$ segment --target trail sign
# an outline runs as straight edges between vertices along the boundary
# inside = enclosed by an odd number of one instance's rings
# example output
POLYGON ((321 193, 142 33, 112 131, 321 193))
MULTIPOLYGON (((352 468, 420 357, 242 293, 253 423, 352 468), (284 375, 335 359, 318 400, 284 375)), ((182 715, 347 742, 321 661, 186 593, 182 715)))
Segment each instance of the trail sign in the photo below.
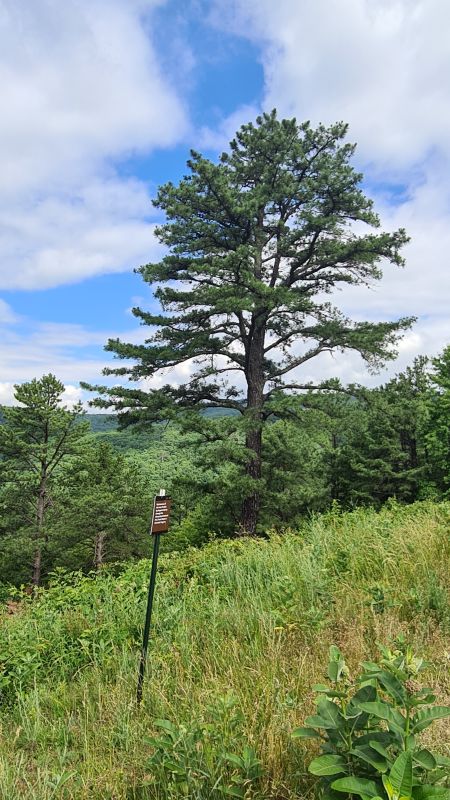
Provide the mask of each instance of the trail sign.
POLYGON ((137 692, 137 705, 141 703, 143 685, 145 673, 147 654, 151 621, 156 579, 157 564, 158 560, 160 538, 160 534, 167 532, 169 525, 169 520, 171 503, 171 499, 165 495, 164 490, 160 490, 160 494, 155 496, 154 500, 151 527, 151 533, 154 537, 153 542, 153 553, 147 605, 139 670, 137 692))
POLYGON ((151 533, 154 534, 167 532, 169 527, 169 522, 171 503, 171 498, 164 496, 156 496, 154 500, 153 513, 151 528, 151 533))

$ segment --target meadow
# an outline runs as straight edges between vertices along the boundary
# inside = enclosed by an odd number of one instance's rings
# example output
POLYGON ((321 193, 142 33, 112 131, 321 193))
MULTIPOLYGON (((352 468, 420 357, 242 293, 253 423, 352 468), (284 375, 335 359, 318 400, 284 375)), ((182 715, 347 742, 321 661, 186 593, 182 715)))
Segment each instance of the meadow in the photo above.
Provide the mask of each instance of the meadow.
MULTIPOLYGON (((402 635, 429 664, 423 676, 441 705, 450 704, 450 503, 423 502, 405 506, 389 503, 379 513, 369 508, 343 513, 336 510, 309 518, 299 529, 261 539, 214 540, 202 548, 161 554, 147 673, 142 705, 138 708, 135 699, 137 671, 150 565, 148 559, 121 567, 107 567, 97 575, 55 573, 36 600, 21 596, 0 606, 0 799, 5 800, 160 800, 177 797, 204 798, 244 797, 284 800, 315 796, 315 780, 306 769, 318 745, 293 739, 291 733, 314 710, 314 684, 323 681, 329 646, 339 645, 354 675, 362 659, 377 658, 377 642, 392 646, 402 635)), ((442 719, 422 734, 424 742, 450 757, 449 720, 442 719)))

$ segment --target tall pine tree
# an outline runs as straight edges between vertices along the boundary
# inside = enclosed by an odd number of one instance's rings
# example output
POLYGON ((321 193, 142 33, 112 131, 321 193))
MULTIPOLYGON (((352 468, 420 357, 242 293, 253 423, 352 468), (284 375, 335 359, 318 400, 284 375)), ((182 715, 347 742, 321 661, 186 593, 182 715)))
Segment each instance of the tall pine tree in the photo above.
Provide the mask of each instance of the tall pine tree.
POLYGON ((314 129, 307 123, 297 124, 296 120, 278 120, 275 110, 242 127, 216 164, 193 151, 187 165, 191 172, 176 185, 168 182, 159 189, 155 203, 167 217, 156 233, 168 252, 160 262, 145 265, 139 270, 161 304, 160 314, 134 308, 134 315, 155 332, 143 345, 110 340, 106 348, 120 358, 134 360, 134 366, 105 369, 106 374, 125 375, 136 381, 169 374, 170 368, 185 367, 176 374, 188 376, 183 384, 169 383, 156 390, 96 387, 103 395, 96 404, 122 411, 124 424, 166 418, 189 409, 198 413, 206 408, 231 408, 241 414, 247 451, 246 484, 241 513, 241 527, 251 535, 256 531, 260 504, 263 426, 284 393, 304 390, 301 367, 323 352, 355 350, 373 367, 394 356, 393 346, 400 331, 411 324, 409 319, 387 322, 352 322, 326 298, 341 286, 367 284, 382 277, 382 261, 402 265, 400 250, 407 240, 404 230, 361 234, 362 223, 376 229, 381 223, 360 187, 362 177, 349 163, 356 147, 343 141, 348 128, 342 123, 314 129))

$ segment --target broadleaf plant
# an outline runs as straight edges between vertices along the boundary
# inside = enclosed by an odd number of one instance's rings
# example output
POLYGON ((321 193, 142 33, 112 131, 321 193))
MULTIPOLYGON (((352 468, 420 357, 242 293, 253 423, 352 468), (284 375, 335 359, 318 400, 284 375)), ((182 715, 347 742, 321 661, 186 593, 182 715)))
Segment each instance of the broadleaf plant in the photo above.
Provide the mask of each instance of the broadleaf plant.
POLYGON ((380 646, 381 656, 379 662, 363 661, 361 674, 353 682, 340 650, 335 645, 330 648, 328 666, 326 672, 328 684, 314 687, 318 693, 317 713, 305 719, 305 726, 292 731, 293 738, 306 739, 320 739, 320 754, 313 759, 308 770, 319 779, 324 800, 337 800, 341 794, 360 797, 364 800, 427 800, 431 798, 449 799, 450 760, 424 748, 418 735, 436 720, 450 716, 450 707, 433 705, 436 699, 431 689, 420 687, 417 678, 426 665, 403 640, 398 639, 394 650, 380 646))

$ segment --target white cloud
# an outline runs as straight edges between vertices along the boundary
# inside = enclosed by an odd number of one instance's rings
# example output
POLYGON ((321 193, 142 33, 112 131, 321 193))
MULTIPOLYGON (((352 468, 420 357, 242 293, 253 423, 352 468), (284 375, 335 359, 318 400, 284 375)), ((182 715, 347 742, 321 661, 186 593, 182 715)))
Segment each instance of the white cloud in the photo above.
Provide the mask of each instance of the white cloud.
MULTIPOLYGON (((216 0, 211 17, 212 23, 260 44, 265 77, 263 106, 267 109, 277 107, 279 114, 328 124, 342 119, 350 124, 349 139, 358 143, 357 162, 363 167, 385 230, 405 227, 412 240, 404 251, 407 264, 404 270, 387 265, 383 280, 371 287, 349 288, 335 296, 335 303, 355 319, 386 319, 417 314, 420 320, 401 345, 401 357, 385 374, 401 369, 419 353, 437 354, 450 340, 449 304, 450 276, 447 257, 450 250, 450 88, 450 50, 448 43, 450 8, 446 0, 345 0, 335 3, 324 0, 232 0, 216 0), (396 197, 388 185, 399 184, 402 190, 396 197)), ((333 366, 347 380, 371 381, 357 357, 328 359, 324 356, 313 369, 316 375, 324 368, 326 377, 331 376, 333 366)))
POLYGON ((145 153, 156 147, 174 145, 187 131, 187 117, 182 102, 159 68, 151 42, 151 11, 160 3, 155 0, 124 2, 120 0, 66 0, 62 5, 49 0, 0 0, 0 81, 2 86, 0 140, 0 169, 2 177, 0 192, 0 287, 41 288, 78 280, 92 275, 129 268, 155 247, 152 232, 146 223, 151 204, 143 184, 118 178, 112 163, 136 153, 145 153))
MULTIPOLYGON (((61 397, 62 403, 69 409, 82 400, 83 392, 79 387, 72 385, 66 383, 64 391, 61 397)), ((14 384, 9 382, 0 382, 0 405, 10 406, 16 404, 14 384)))
POLYGON ((18 322, 20 318, 15 313, 11 308, 4 300, 0 298, 0 325, 5 324, 10 324, 18 322))
MULTIPOLYGON (((4 384, 19 383, 41 377, 51 371, 59 379, 65 383, 76 383, 81 379, 98 381, 107 360, 99 348, 98 357, 87 356, 82 348, 91 346, 90 332, 86 332, 83 343, 67 342, 67 333, 63 329, 59 341, 56 325, 53 338, 41 338, 41 327, 38 325, 30 331, 18 333, 1 331, 2 339, 2 358, 0 364, 0 383, 4 384)), ((97 333, 93 337, 93 343, 97 345, 97 333)))
POLYGON ((216 4, 215 24, 228 24, 235 32, 262 43, 266 85, 265 106, 278 108, 283 115, 295 114, 301 119, 327 123, 343 119, 350 123, 352 139, 358 141, 361 154, 367 160, 395 168, 416 162, 434 146, 450 154, 450 112, 448 78, 450 71, 450 49, 448 45, 448 25, 450 21, 450 9, 446 0, 344 0, 338 3, 327 0, 278 0, 236 0, 230 3, 222 1, 216 4))
POLYGON ((63 404, 70 408, 82 400, 83 391, 78 387, 73 385, 67 384, 65 386, 65 390, 62 396, 62 400, 63 404))
MULTIPOLYGON (((1 313, 3 307, 0 300, 0 334, 1 348, 0 371, 0 404, 10 405, 14 403, 14 385, 29 381, 35 378, 39 379, 50 372, 63 382, 66 388, 63 399, 69 406, 80 400, 86 402, 94 396, 80 389, 79 381, 112 385, 118 382, 117 378, 102 375, 103 368, 113 362, 113 356, 103 350, 108 338, 121 338, 124 342, 143 343, 148 334, 148 330, 138 324, 126 330, 91 330, 79 324, 59 323, 32 320, 26 317, 20 317, 21 326, 14 325, 18 319, 13 310, 5 305, 7 312, 2 319, 1 313)), ((179 382, 182 375, 190 373, 181 365, 180 369, 167 372, 168 377, 160 382, 179 382)), ((126 365, 124 361, 119 366, 126 365)))
POLYGON ((14 387, 13 383, 9 382, 0 382, 0 405, 14 405, 14 387))
POLYGON ((112 178, 104 181, 97 180, 83 186, 69 195, 49 196, 19 203, 12 207, 0 207, 0 227, 3 232, 0 242, 0 280, 0 289, 18 288, 23 289, 48 288, 64 283, 71 283, 93 275, 128 270, 157 256, 160 249, 154 237, 154 226, 146 219, 150 206, 150 200, 143 185, 135 180, 120 181, 112 178))
POLYGON ((0 22, 1 51, 2 121, 0 136, 0 152, 8 154, 2 169, 2 184, 15 195, 18 189, 41 188, 43 183, 66 187, 68 179, 78 183, 80 168, 85 175, 99 158, 122 156, 134 150, 146 151, 155 146, 175 143, 186 126, 185 114, 177 96, 160 72, 143 17, 144 12, 150 13, 156 2, 129 3, 118 0, 67 0, 62 5, 49 0, 36 0, 32 4, 21 0, 2 0, 0 22))

